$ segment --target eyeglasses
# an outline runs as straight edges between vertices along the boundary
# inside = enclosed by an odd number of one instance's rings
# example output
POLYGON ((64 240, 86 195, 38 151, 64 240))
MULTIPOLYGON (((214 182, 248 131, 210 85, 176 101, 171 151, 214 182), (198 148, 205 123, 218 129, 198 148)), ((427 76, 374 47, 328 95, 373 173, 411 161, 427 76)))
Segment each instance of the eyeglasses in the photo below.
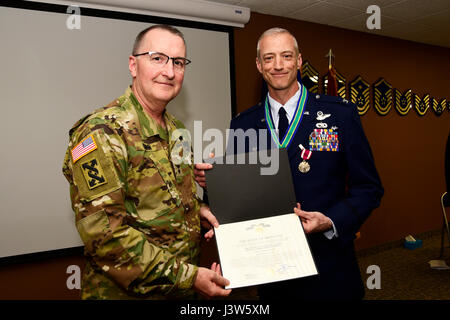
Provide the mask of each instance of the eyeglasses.
POLYGON ((180 71, 184 70, 186 65, 190 64, 191 62, 189 59, 181 57, 170 57, 163 53, 148 51, 150 52, 146 52, 138 54, 135 54, 132 56, 137 57, 143 55, 147 55, 147 53, 150 57, 150 63, 156 66, 162 67, 163 66, 167 64, 170 59, 172 60, 175 69, 180 71))

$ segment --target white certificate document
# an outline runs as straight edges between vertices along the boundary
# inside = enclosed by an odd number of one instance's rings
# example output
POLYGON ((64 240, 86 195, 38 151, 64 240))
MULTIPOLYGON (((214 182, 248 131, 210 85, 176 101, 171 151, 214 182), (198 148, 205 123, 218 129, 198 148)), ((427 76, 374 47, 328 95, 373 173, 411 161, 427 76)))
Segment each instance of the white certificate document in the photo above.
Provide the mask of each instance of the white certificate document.
POLYGON ((229 289, 250 286, 279 281, 309 276, 318 274, 300 219, 297 215, 291 213, 282 215, 233 223, 221 224, 219 228, 215 228, 215 235, 219 254, 222 273, 224 277, 230 281, 230 285, 225 288, 229 289))

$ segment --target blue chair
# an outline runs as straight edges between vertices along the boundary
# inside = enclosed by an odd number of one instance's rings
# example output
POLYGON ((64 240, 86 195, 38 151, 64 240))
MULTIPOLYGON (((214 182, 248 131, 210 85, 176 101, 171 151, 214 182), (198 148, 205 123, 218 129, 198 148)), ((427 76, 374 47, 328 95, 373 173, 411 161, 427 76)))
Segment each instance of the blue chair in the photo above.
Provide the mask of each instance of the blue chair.
POLYGON ((444 250, 444 243, 445 231, 446 229, 449 242, 450 244, 450 232, 449 225, 447 217, 446 208, 450 207, 450 191, 449 193, 450 185, 450 132, 446 143, 445 159, 445 174, 447 191, 442 194, 441 199, 441 204, 443 212, 443 223, 441 235, 441 241, 440 258, 444 257, 443 256, 444 250))

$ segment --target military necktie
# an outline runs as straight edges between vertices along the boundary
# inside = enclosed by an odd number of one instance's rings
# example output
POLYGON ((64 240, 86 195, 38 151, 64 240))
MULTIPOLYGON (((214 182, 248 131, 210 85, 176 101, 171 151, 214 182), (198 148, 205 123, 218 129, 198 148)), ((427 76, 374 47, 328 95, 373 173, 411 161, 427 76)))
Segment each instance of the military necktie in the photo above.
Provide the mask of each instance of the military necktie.
POLYGON ((282 106, 279 110, 279 121, 278 125, 279 135, 280 144, 283 139, 286 133, 287 129, 289 125, 285 110, 282 106))

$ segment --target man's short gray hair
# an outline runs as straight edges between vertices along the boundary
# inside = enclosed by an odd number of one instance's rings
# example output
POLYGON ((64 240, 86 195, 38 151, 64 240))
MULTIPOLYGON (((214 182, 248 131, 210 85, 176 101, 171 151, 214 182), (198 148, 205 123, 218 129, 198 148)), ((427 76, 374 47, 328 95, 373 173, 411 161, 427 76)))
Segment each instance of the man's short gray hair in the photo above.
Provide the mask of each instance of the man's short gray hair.
POLYGON ((297 51, 298 52, 299 52, 298 43, 295 37, 291 32, 286 29, 284 29, 279 27, 276 27, 269 29, 262 33, 258 40, 257 45, 257 56, 259 59, 260 49, 260 43, 263 37, 275 34, 287 33, 287 34, 291 35, 294 41, 294 46, 297 51))
POLYGON ((159 29, 167 31, 175 35, 180 37, 183 41, 186 48, 186 43, 182 32, 176 28, 172 26, 163 24, 158 24, 160 25, 154 25, 147 28, 141 31, 137 36, 134 43, 132 51, 132 55, 139 54, 138 50, 145 35, 150 31, 155 29, 159 29))

